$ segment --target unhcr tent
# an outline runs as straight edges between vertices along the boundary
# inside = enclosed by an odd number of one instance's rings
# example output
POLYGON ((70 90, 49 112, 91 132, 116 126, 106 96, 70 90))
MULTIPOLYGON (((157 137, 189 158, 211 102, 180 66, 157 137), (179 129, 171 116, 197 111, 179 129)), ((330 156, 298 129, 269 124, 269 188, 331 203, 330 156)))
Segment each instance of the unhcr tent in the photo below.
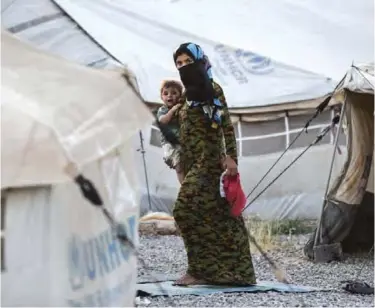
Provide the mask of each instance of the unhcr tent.
POLYGON ((131 307, 134 303, 137 272, 135 255, 130 248, 121 244, 114 235, 113 230, 99 209, 83 198, 79 189, 66 171, 72 166, 95 185, 103 200, 105 206, 121 225, 130 239, 137 244, 139 205, 139 197, 136 192, 137 180, 133 154, 131 150, 131 138, 145 125, 150 125, 153 118, 148 109, 125 82, 120 72, 91 69, 41 51, 2 31, 1 36, 1 67, 2 71, 1 86, 1 298, 2 306, 62 307, 71 306, 106 306, 131 307), (135 111, 129 114, 128 107, 135 111))
MULTIPOLYGON (((160 106, 158 86, 163 78, 178 78, 172 59, 172 52, 181 42, 192 41, 201 44, 213 64, 214 76, 224 89, 236 131, 241 173, 245 190, 249 191, 273 163, 281 152, 286 149, 314 112, 315 107, 331 92, 353 59, 367 61, 373 61, 373 0, 363 0, 360 5, 349 0, 341 1, 314 1, 294 2, 286 0, 280 1, 232 1, 230 7, 225 3, 211 0, 147 1, 130 1, 84 0, 80 1, 38 0, 27 2, 20 0, 3 0, 2 4, 2 23, 9 31, 43 49, 85 65, 97 67, 127 66, 133 71, 141 94, 152 108, 160 106), (347 44, 347 35, 352 38, 354 44, 347 44), (202 23, 195 22, 198 17, 202 23)), ((320 213, 318 205, 324 192, 330 162, 325 157, 332 149, 334 135, 330 134, 313 148, 251 207, 248 212, 272 219, 293 218, 318 218, 320 213)), ((179 187, 175 174, 163 163, 159 132, 154 126, 142 130, 144 142, 142 149, 139 140, 134 140, 133 147, 136 158, 138 176, 144 179, 140 187, 142 215, 149 210, 171 212, 179 187)), ((310 124, 309 130, 300 137, 278 166, 267 178, 264 185, 308 144, 332 118, 335 101, 331 101, 331 105, 310 124)), ((345 150, 335 161, 334 174, 339 170, 345 158, 345 150)), ((345 138, 341 137, 338 144, 345 145, 345 138)))
POLYGON ((374 120, 374 91, 375 81, 373 64, 358 66, 352 66, 335 92, 334 98, 343 97, 343 107, 346 115, 348 141, 347 148, 348 154, 345 162, 340 172, 329 188, 328 193, 323 203, 323 209, 317 229, 305 247, 305 254, 311 259, 323 259, 330 261, 340 256, 341 252, 354 252, 362 250, 368 251, 374 244, 374 120), (315 256, 317 250, 319 255, 315 256))

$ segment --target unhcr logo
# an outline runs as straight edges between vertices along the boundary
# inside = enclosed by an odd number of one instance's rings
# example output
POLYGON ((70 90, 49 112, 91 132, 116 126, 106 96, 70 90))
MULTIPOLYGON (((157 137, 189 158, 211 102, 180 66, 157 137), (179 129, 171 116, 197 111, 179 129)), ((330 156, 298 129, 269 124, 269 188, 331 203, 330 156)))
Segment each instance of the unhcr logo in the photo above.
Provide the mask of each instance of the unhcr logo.
POLYGON ((229 75, 235 78, 239 84, 245 84, 249 82, 247 76, 252 75, 260 75, 267 74, 271 73, 274 69, 273 63, 270 59, 249 51, 246 51, 242 49, 234 49, 229 47, 221 44, 215 46, 215 58, 219 64, 220 68, 214 71, 219 71, 223 77, 229 75))
POLYGON ((238 63, 242 66, 245 71, 250 74, 267 74, 271 73, 274 69, 274 67, 272 63, 270 58, 264 57, 262 56, 249 51, 245 51, 241 49, 237 49, 234 53, 238 63))
MULTIPOLYGON (((94 237, 83 240, 78 235, 73 235, 70 239, 68 245, 68 260, 69 278, 71 289, 74 291, 84 288, 86 283, 90 281, 94 281, 111 273, 121 266, 124 263, 128 261, 132 253, 131 248, 119 242, 119 241, 111 228, 108 229, 94 237)), ((134 215, 128 219, 127 226, 123 225, 124 230, 126 230, 127 236, 131 239, 133 243, 136 235, 135 230, 135 225, 136 219, 134 215)))

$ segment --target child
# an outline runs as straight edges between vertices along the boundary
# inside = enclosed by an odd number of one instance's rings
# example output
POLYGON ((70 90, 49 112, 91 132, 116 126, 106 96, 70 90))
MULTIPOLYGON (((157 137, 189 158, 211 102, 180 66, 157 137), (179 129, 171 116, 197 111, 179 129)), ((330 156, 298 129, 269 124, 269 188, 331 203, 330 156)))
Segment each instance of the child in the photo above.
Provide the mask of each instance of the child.
MULTIPOLYGON (((179 138, 179 133, 178 110, 181 106, 181 103, 183 88, 181 83, 177 81, 171 80, 164 80, 161 86, 161 98, 164 104, 158 109, 157 114, 158 121, 162 124, 166 125, 169 130, 179 138)), ((180 146, 176 146, 174 147, 170 144, 162 137, 162 145, 164 152, 164 160, 167 165, 171 168, 176 170, 177 176, 180 183, 182 183, 184 177, 182 169, 180 163, 180 146)))

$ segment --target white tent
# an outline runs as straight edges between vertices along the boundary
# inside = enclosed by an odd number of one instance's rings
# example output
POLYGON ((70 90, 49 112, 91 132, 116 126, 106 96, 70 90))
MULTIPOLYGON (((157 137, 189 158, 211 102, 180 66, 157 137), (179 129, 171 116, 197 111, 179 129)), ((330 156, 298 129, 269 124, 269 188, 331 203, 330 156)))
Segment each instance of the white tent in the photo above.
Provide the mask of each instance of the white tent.
POLYGON ((43 52, 3 31, 1 35, 2 48, 1 59, 2 72, 1 87, 1 180, 2 200, 1 204, 2 306, 132 306, 135 297, 136 269, 136 258, 129 248, 121 245, 114 235, 110 226, 100 211, 83 198, 78 188, 65 172, 66 167, 72 164, 96 186, 108 209, 125 228, 130 238, 136 243, 138 233, 139 197, 136 192, 138 180, 134 166, 134 158, 130 146, 133 136, 145 125, 150 125, 153 118, 148 109, 125 82, 120 72, 91 69, 43 52), (129 108, 135 111, 129 114, 129 108))
POLYGON ((91 1, 53 0, 101 46, 117 60, 130 66, 137 76, 141 92, 147 101, 154 102, 159 100, 157 84, 167 76, 177 76, 172 59, 172 52, 183 41, 193 41, 201 45, 212 61, 216 79, 223 85, 230 107, 235 108, 246 108, 312 99, 327 94, 346 71, 346 67, 354 61, 372 61, 374 51, 373 40, 373 2, 369 0, 354 4, 350 1, 309 1, 298 3, 289 0, 277 1, 233 1, 230 5, 211 0, 203 1, 196 0, 190 1, 181 0, 175 2, 151 0, 141 1, 111 1, 107 0, 91 1), (349 36, 353 38, 352 44, 347 44, 345 39, 349 36))
POLYGON ((373 62, 365 65, 352 66, 348 71, 343 80, 339 85, 334 95, 343 97, 343 105, 348 125, 348 153, 346 161, 336 179, 331 183, 326 198, 323 203, 323 209, 317 231, 317 236, 313 235, 305 247, 305 254, 314 260, 314 248, 325 245, 323 250, 325 254, 324 259, 330 261, 335 258, 337 251, 333 253, 326 247, 331 244, 338 244, 344 252, 356 252, 362 250, 368 251, 374 244, 374 93, 375 83, 373 62))
MULTIPOLYGON (((215 77, 223 86, 236 128, 241 171, 245 190, 249 191, 282 151, 287 147, 309 118, 313 110, 334 87, 352 61, 373 61, 373 1, 367 0, 353 4, 350 0, 324 2, 320 0, 299 2, 284 0, 280 2, 234 0, 230 6, 224 2, 179 0, 111 1, 107 0, 87 1, 38 0, 26 4, 20 0, 2 2, 2 23, 14 33, 40 47, 85 65, 100 66, 127 65, 134 73, 141 93, 144 99, 153 104, 159 103, 158 87, 162 79, 177 76, 172 59, 172 52, 181 42, 192 41, 200 43, 212 61, 215 77), (348 43, 347 36, 351 37, 352 43, 348 43)), ((318 218, 319 206, 324 189, 329 167, 326 153, 331 153, 334 136, 330 135, 310 151, 250 208, 250 212, 257 213, 266 218, 318 218)), ((144 130, 147 171, 152 210, 170 212, 179 187, 175 174, 163 164, 158 132, 155 128, 144 130)), ((280 164, 280 168, 296 156, 332 118, 334 110, 328 109, 311 124, 309 134, 303 134, 280 164)), ((149 208, 146 186, 142 185, 142 208, 145 212, 149 208)), ((138 168, 140 177, 144 173, 142 157, 138 155, 138 168)), ((336 161, 335 172, 339 169, 345 157, 345 151, 336 161)), ((341 137, 340 144, 345 145, 345 138, 341 137)), ((269 175, 270 180, 279 168, 269 175)), ((139 148, 139 142, 134 144, 135 149, 139 148)))

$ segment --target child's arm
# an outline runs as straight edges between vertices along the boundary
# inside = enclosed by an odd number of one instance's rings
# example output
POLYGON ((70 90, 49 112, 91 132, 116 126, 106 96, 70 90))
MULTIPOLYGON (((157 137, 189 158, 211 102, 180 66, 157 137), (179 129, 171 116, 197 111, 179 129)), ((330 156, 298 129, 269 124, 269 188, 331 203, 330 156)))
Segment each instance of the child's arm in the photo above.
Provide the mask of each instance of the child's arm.
POLYGON ((176 110, 182 105, 178 104, 174 106, 165 114, 163 114, 159 115, 158 119, 160 123, 164 124, 168 124, 171 120, 176 111, 176 110))

